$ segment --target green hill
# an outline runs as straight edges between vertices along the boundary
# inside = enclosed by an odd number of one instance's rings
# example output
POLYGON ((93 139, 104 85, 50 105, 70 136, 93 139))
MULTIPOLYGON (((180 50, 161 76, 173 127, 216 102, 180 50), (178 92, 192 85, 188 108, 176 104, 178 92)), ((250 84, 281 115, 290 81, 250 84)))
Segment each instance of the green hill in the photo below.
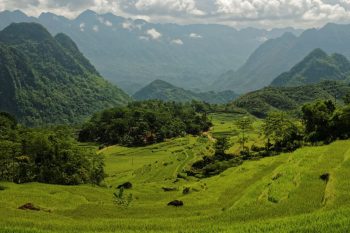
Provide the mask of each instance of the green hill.
POLYGON ((232 103, 234 106, 242 108, 254 115, 260 117, 264 117, 270 111, 274 110, 293 111, 295 112, 299 110, 303 104, 315 101, 319 99, 340 99, 350 92, 350 87, 349 85, 333 81, 325 81, 318 84, 293 87, 267 87, 257 91, 251 92, 240 97, 232 103))
POLYGON ((59 33, 55 38, 41 25, 33 23, 12 24, 0 32, 0 110, 9 112, 14 115, 23 123, 29 125, 38 125, 44 123, 75 123, 79 122, 92 113, 107 108, 126 104, 130 99, 124 92, 105 81, 87 59, 82 55, 73 41, 67 36, 59 33))
POLYGON ((339 54, 335 54, 328 56, 324 51, 320 49, 316 49, 307 56, 299 63, 296 65, 288 72, 283 73, 274 80, 271 85, 274 86, 298 86, 308 84, 315 84, 325 80, 329 80, 340 81, 345 80, 350 77, 350 63, 347 58, 339 54))
POLYGON ((204 92, 198 93, 183 89, 184 88, 177 87, 167 82, 160 80, 156 80, 151 83, 134 94, 133 97, 137 100, 145 100, 156 99, 166 101, 184 102, 188 102, 194 100, 200 101, 204 101, 208 103, 227 103, 231 101, 238 96, 232 91, 212 92, 204 92))

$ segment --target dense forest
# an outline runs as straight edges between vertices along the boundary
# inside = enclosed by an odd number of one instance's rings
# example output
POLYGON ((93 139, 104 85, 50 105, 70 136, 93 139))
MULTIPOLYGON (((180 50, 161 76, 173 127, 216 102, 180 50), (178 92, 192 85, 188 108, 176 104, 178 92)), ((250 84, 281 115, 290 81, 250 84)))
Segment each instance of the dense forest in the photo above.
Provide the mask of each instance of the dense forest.
POLYGON ((5 181, 12 181, 16 183, 39 182, 53 184, 75 185, 88 183, 99 184, 104 178, 104 160, 91 149, 82 147, 74 138, 72 130, 66 127, 57 127, 50 129, 31 129, 18 125, 14 117, 6 113, 0 113, 0 180, 5 181))
POLYGON ((343 102, 343 98, 350 92, 350 87, 347 83, 332 81, 324 81, 317 84, 292 87, 267 87, 257 91, 251 92, 241 96, 236 100, 232 102, 229 106, 242 108, 251 114, 258 117, 266 117, 269 112, 278 110, 281 111, 286 111, 295 115, 300 115, 302 106, 307 103, 311 103, 317 100, 327 100, 331 99, 337 102, 343 102))
POLYGON ((54 37, 41 25, 33 23, 12 24, 0 32, 0 110, 8 112, 15 116, 20 122, 30 126, 40 126, 44 124, 60 124, 79 123, 93 113, 111 107, 124 105, 131 100, 124 92, 103 79, 90 62, 85 58, 76 45, 67 35, 59 34, 54 37))
POLYGON ((199 102, 186 103, 186 104, 171 102, 165 102, 154 100, 130 103, 127 107, 122 107, 109 109, 94 115, 91 120, 84 124, 79 134, 80 141, 87 142, 97 142, 108 145, 118 144, 130 146, 141 146, 158 142, 162 142, 166 139, 190 134, 197 135, 204 131, 209 130, 211 124, 207 117, 205 105, 199 102))

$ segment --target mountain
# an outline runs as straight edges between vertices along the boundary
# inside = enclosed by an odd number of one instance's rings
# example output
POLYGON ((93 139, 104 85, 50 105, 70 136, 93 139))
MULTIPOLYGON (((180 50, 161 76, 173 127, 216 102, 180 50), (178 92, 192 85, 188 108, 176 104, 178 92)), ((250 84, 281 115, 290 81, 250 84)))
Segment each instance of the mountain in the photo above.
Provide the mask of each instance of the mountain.
POLYGON ((341 100, 346 94, 350 93, 350 86, 341 82, 329 81, 325 81, 320 83, 295 87, 268 87, 244 95, 233 101, 230 105, 241 108, 258 117, 265 117, 268 112, 278 110, 297 112, 304 104, 315 101, 319 99, 324 99, 341 100))
POLYGON ((27 125, 36 125, 44 123, 77 123, 94 112, 110 107, 123 105, 130 101, 130 97, 118 88, 105 81, 79 50, 75 43, 66 35, 58 34, 55 38, 41 25, 34 23, 13 23, 0 32, 0 111, 5 111, 14 115, 23 123, 27 125))
POLYGON ((296 36, 290 33, 286 33, 281 37, 269 40, 262 44, 249 58, 246 63, 235 72, 234 71, 226 72, 213 84, 213 88, 217 90, 224 90, 228 89, 233 90, 238 93, 244 93, 262 88, 267 86, 280 74, 289 70, 315 49, 320 48, 329 54, 336 53, 343 54, 345 57, 350 58, 350 25, 327 24, 323 28, 317 29, 310 29, 303 32, 300 36, 296 36))
POLYGON ((350 77, 350 63, 347 58, 339 54, 327 55, 324 51, 320 49, 316 49, 310 53, 310 54, 288 72, 283 73, 274 80, 271 85, 274 86, 297 86, 309 84, 315 84, 325 80, 343 81, 350 77))
POLYGON ((234 92, 230 91, 216 92, 204 92, 198 93, 180 88, 173 85, 167 82, 160 80, 156 80, 151 83, 134 94, 133 97, 137 100, 145 100, 156 99, 166 101, 184 102, 188 102, 193 100, 202 101, 209 103, 227 103, 235 99, 237 96, 234 92))
POLYGON ((219 25, 193 25, 159 24, 150 23, 143 20, 135 20, 123 18, 112 14, 98 14, 89 10, 84 12, 76 18, 71 20, 51 13, 42 13, 39 18, 28 17, 20 11, 11 12, 7 11, 0 13, 0 28, 6 27, 10 22, 37 22, 43 24, 53 35, 62 32, 70 36, 77 44, 80 49, 95 66, 102 75, 112 82, 117 84, 132 94, 155 79, 161 79, 187 89, 195 87, 205 91, 219 74, 231 69, 236 69, 243 64, 252 52, 267 39, 279 37, 286 32, 300 33, 302 31, 291 28, 267 30, 249 28, 241 30, 237 30, 231 27, 219 25))

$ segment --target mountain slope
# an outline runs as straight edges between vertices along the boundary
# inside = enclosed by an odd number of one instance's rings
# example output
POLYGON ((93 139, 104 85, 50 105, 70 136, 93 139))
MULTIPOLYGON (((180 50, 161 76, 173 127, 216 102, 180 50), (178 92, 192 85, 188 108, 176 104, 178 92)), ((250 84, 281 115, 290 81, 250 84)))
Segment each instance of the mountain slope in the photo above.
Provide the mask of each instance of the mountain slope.
POLYGON ((263 44, 252 54, 244 65, 235 72, 227 73, 221 76, 217 82, 213 86, 219 90, 229 89, 241 93, 256 90, 269 85, 278 75, 289 70, 315 49, 320 48, 328 53, 339 53, 344 55, 348 58, 350 58, 350 44, 347 42, 350 41, 350 25, 328 24, 319 30, 311 29, 304 32, 298 37, 292 35, 288 33, 279 38, 267 41, 263 44))
POLYGON ((156 99, 166 101, 184 102, 188 102, 193 100, 204 101, 208 103, 227 103, 231 101, 237 97, 235 93, 231 91, 218 92, 204 92, 198 93, 183 89, 161 80, 156 80, 151 83, 134 94, 133 97, 138 100, 145 100, 156 99))
POLYGON ((157 99, 166 101, 170 101, 183 102, 194 100, 198 100, 200 99, 196 96, 190 91, 185 90, 181 88, 176 87, 171 84, 161 80, 156 80, 151 83, 134 94, 133 97, 138 100, 142 100, 157 99))
POLYGON ((349 77, 350 67, 350 63, 345 56, 339 54, 335 54, 328 56, 325 52, 320 49, 317 49, 312 52, 305 58, 288 72, 283 73, 274 80, 271 85, 274 86, 298 86, 308 84, 315 84, 325 80, 330 80, 339 81, 347 79, 349 77))
POLYGON ((14 115, 23 123, 29 125, 36 125, 44 123, 77 123, 94 112, 110 107, 126 104, 130 99, 124 92, 105 81, 85 57, 80 53, 75 44, 67 35, 59 34, 55 38, 41 25, 33 23, 12 24, 0 32, 0 111, 6 111, 14 115))
POLYGON ((188 25, 166 24, 155 24, 140 20, 133 20, 120 17, 110 14, 98 14, 92 11, 85 11, 75 19, 71 20, 51 13, 44 13, 38 18, 27 17, 21 11, 0 13, 0 29, 12 22, 32 21, 41 23, 53 34, 62 32, 70 36, 78 45, 80 49, 95 66, 102 75, 112 82, 117 84, 132 94, 155 79, 161 79, 173 83, 178 86, 188 89, 192 86, 204 90, 214 81, 218 74, 222 73, 231 68, 235 69, 242 65, 252 52, 267 39, 278 37, 288 30, 297 34, 301 31, 290 28, 284 29, 275 29, 270 31, 250 28, 239 31, 231 27, 219 25, 188 25))
POLYGON ((303 104, 322 99, 329 99, 334 100, 335 98, 341 100, 346 94, 350 93, 350 85, 332 81, 325 81, 318 84, 293 87, 268 87, 244 95, 235 100, 231 104, 235 106, 246 110, 250 113, 258 117, 265 117, 268 112, 276 110, 291 111, 298 111, 303 104))

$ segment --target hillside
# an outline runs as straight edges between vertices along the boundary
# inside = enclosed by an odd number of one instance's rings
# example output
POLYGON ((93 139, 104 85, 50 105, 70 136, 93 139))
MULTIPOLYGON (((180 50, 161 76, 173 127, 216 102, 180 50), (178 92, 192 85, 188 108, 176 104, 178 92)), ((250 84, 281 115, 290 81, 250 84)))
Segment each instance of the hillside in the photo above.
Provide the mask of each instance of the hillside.
POLYGON ((244 93, 262 88, 267 86, 278 76, 282 73, 288 71, 314 50, 319 48, 330 54, 336 53, 341 54, 350 59, 350 46, 348 42, 350 39, 350 25, 340 25, 331 23, 319 29, 308 29, 299 36, 295 36, 288 33, 278 38, 269 40, 264 43, 252 54, 244 65, 239 68, 236 72, 232 71, 223 74, 213 85, 218 90, 232 90, 238 93, 244 93))
POLYGON ((348 84, 344 84, 332 81, 326 81, 318 84, 295 87, 267 87, 257 91, 251 92, 240 97, 231 103, 235 106, 242 108, 254 115, 258 117, 264 117, 270 111, 276 110, 291 111, 297 112, 303 104, 315 101, 321 99, 329 99, 333 100, 335 99, 341 100, 346 94, 350 93, 350 87, 348 84))
POLYGON ((59 33, 55 38, 41 25, 33 23, 12 24, 0 32, 0 110, 8 112, 14 115, 23 123, 28 125, 74 123, 80 122, 94 112, 110 107, 126 104, 130 99, 124 92, 105 81, 91 64, 78 49, 74 42, 67 36, 59 33))
MULTIPOLYGON (((130 148, 115 146, 106 148, 98 152, 105 157, 107 178, 105 187, 87 185, 79 186, 63 186, 34 183, 19 185, 4 182, 0 182, 0 232, 60 233, 77 232, 155 232, 202 232, 206 233, 217 232, 347 232, 349 224, 350 204, 348 193, 350 187, 347 179, 350 175, 349 158, 350 141, 340 141, 324 146, 302 148, 294 152, 265 158, 255 161, 246 161, 241 166, 228 169, 220 175, 209 178, 199 179, 181 175, 182 170, 202 156, 208 155, 212 152, 207 149, 213 143, 206 137, 183 137, 155 145, 139 148, 130 148), (118 206, 113 201, 113 194, 117 186, 126 182, 132 182, 132 188, 123 190, 126 197, 132 194, 133 200, 128 207, 118 206), (17 208, 29 202, 41 208, 41 211, 21 210, 17 208), (175 207, 167 206, 168 202, 176 199, 184 201, 184 207, 175 207), (329 180, 322 180, 320 176, 329 173, 329 180), (164 192, 163 187, 175 188, 172 191, 164 192), (182 191, 188 187, 190 191, 186 194, 182 191)), ((213 115, 215 124, 212 133, 220 133, 232 127, 237 116, 231 115, 213 115), (227 129, 222 128, 223 123, 227 124, 227 129)), ((237 137, 233 136, 231 140, 236 141, 237 137)), ((255 132, 249 132, 250 137, 255 132)))
POLYGON ((98 14, 89 10, 84 12, 75 19, 70 19, 50 13, 44 13, 37 18, 29 17, 19 11, 12 12, 6 11, 0 13, 0 30, 13 22, 37 22, 43 25, 53 34, 62 32, 70 36, 78 45, 81 50, 103 76, 132 94, 155 79, 160 79, 171 82, 177 86, 188 89, 194 87, 204 90, 214 81, 219 74, 231 69, 235 69, 242 65, 253 51, 267 39, 279 37, 285 32, 291 32, 299 34, 301 30, 295 30, 291 28, 281 29, 265 30, 250 28, 241 30, 237 30, 231 27, 220 25, 193 25, 159 24, 152 23, 142 20, 134 20, 110 14, 98 14))
POLYGON ((282 74, 275 79, 271 84, 273 86, 297 86, 311 84, 315 84, 327 80, 339 81, 343 81, 349 78, 350 72, 350 63, 347 58, 342 55, 338 54, 328 55, 320 49, 316 49, 300 62, 289 71, 282 74))
POLYGON ((145 100, 156 99, 166 101, 185 102, 189 102, 193 100, 202 101, 215 104, 218 103, 227 103, 235 99, 237 96, 233 91, 211 92, 204 92, 198 93, 191 91, 183 89, 184 88, 177 87, 167 82, 160 80, 156 80, 151 83, 134 94, 133 97, 137 100, 145 100))

